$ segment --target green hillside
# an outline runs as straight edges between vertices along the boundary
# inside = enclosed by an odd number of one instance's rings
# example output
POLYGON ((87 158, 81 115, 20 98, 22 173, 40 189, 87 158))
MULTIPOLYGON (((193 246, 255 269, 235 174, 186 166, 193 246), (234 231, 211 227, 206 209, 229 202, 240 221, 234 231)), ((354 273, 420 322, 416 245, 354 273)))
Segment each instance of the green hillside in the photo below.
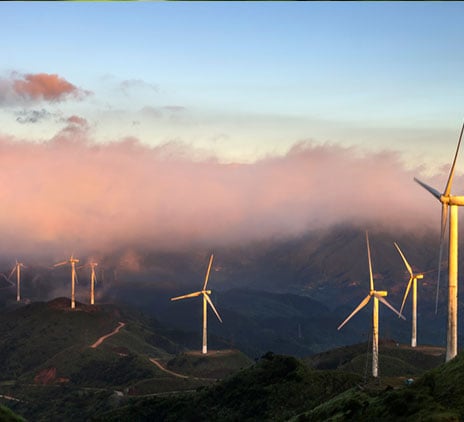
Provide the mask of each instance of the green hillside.
POLYGON ((0 345, 0 402, 28 420, 40 421, 57 420, 85 420, 97 413, 117 408, 128 397, 142 396, 195 390, 251 364, 250 359, 238 351, 212 351, 206 357, 193 352, 176 356, 177 352, 184 350, 170 334, 173 330, 167 330, 158 323, 131 309, 112 305, 87 306, 78 302, 75 310, 71 310, 69 299, 60 298, 47 302, 39 302, 4 311, 1 315, 3 323, 0 327, 0 335, 3 340, 0 345))
POLYGON ((170 421, 219 420, 223 421, 252 420, 258 421, 267 420, 285 420, 305 409, 311 408, 352 387, 361 381, 358 375, 337 371, 322 371, 312 370, 295 358, 268 353, 262 357, 258 363, 228 378, 209 387, 205 387, 192 394, 163 398, 159 397, 141 400, 132 400, 124 407, 96 418, 100 421, 134 420, 143 421, 155 420, 160 421, 170 421))
MULTIPOLYGON (((305 421, 340 420, 407 420, 414 416, 421 420, 429 413, 441 418, 448 414, 459 418, 464 409, 459 407, 464 400, 459 397, 464 393, 462 365, 452 362, 446 365, 439 365, 444 360, 443 349, 434 347, 424 346, 415 349, 389 341, 382 341, 380 349, 380 371, 382 375, 378 380, 366 375, 366 358, 370 362, 371 357, 366 343, 332 350, 305 359, 306 364, 295 358, 267 353, 257 363, 224 380, 186 395, 130 400, 126 406, 97 417, 101 421, 130 420, 186 421, 287 420, 305 421), (456 396, 454 406, 458 410, 444 411, 450 393, 456 396), (454 379, 455 389, 451 391, 447 379, 454 379), (407 386, 405 381, 411 378, 415 380, 411 386, 407 386)), ((173 362, 183 362, 187 359, 180 355, 173 362)))
MULTIPOLYGON (((390 340, 381 340, 379 343, 379 372, 382 377, 414 377, 422 374, 426 371, 436 367, 443 363, 445 359, 445 349, 440 347, 430 346, 420 346, 413 348, 407 345, 402 345, 390 340)), ((363 374, 370 374, 372 369, 372 347, 370 343, 363 343, 337 348, 313 355, 304 359, 307 364, 316 369, 336 369, 363 374)))

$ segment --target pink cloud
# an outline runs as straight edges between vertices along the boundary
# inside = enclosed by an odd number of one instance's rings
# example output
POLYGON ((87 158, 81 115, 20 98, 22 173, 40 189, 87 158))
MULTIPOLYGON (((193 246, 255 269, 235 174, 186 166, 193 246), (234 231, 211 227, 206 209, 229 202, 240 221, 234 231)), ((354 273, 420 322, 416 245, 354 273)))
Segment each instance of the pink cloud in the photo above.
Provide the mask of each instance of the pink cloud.
MULTIPOLYGON (((287 155, 267 158, 251 164, 223 164, 212 158, 192 159, 189 148, 178 143, 149 148, 132 138, 99 146, 88 138, 86 121, 76 116, 69 118, 69 126, 47 143, 24 142, 0 136, 0 194, 3 205, 0 215, 1 253, 28 252, 46 249, 80 253, 91 253, 114 250, 127 246, 142 246, 159 250, 185 247, 200 244, 209 246, 241 243, 279 236, 295 236, 310 230, 347 222, 378 226, 386 225, 409 231, 439 226, 439 203, 411 180, 414 175, 419 176, 418 170, 406 170, 397 154, 390 152, 371 154, 335 145, 298 144, 287 155)), ((442 174, 439 182, 438 189, 444 183, 442 174)))
POLYGON ((56 74, 52 74, 42 73, 21 75, 14 72, 8 79, 2 79, 0 82, 0 103, 14 104, 26 101, 30 101, 34 102, 42 100, 50 102, 56 102, 63 101, 71 97, 75 99, 81 99, 91 93, 81 89, 72 84, 65 79, 56 74))

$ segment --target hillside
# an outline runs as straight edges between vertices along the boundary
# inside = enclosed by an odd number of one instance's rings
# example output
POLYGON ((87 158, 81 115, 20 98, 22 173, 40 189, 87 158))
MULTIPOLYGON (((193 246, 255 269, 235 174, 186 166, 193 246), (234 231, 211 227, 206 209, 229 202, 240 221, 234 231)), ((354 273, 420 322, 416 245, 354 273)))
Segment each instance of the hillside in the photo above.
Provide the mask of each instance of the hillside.
MULTIPOLYGON (((445 359, 445 349, 433 346, 419 346, 415 348, 389 340, 379 340, 379 359, 380 373, 381 377, 415 377, 422 374, 426 371, 436 367, 443 363, 445 359)), ((363 343, 334 349, 310 356, 304 359, 304 362, 315 369, 328 369, 332 370, 336 369, 369 375, 372 369, 372 347, 371 343, 363 343)))
POLYGON ((294 358, 268 353, 262 357, 258 363, 215 385, 199 390, 193 394, 173 397, 132 400, 122 408, 95 418, 98 421, 134 420, 145 421, 151 420, 168 421, 220 420, 225 421, 248 420, 285 420, 301 410, 314 406, 355 385, 360 381, 360 376, 336 371, 316 371, 310 369, 294 358))
POLYGON ((108 410, 118 406, 123 396, 136 396, 193 390, 201 386, 208 385, 251 364, 250 360, 238 351, 213 351, 205 357, 187 353, 183 346, 176 343, 176 332, 165 328, 157 322, 130 308, 111 305, 90 306, 77 302, 76 310, 71 310, 69 299, 59 298, 48 302, 39 302, 4 311, 1 316, 3 323, 0 328, 0 335, 3 340, 0 346, 0 401, 17 413, 31 420, 52 420, 59 417, 65 420, 80 420, 91 417, 95 412, 108 410))
POLYGON ((350 420, 367 420, 404 421, 417 420, 440 421, 459 421, 464 419, 464 355, 461 354, 451 361, 427 372, 411 385, 397 389, 387 386, 380 388, 353 388, 307 412, 301 414, 293 420, 300 422, 308 421, 335 420, 339 421, 350 420))
MULTIPOLYGON (((187 395, 179 395, 166 398, 130 399, 124 407, 97 417, 98 421, 135 420, 147 420, 172 421, 176 420, 195 421, 274 420, 278 421, 291 419, 316 421, 327 420, 366 420, 396 420, 399 415, 412 415, 425 398, 423 388, 440 385, 435 398, 423 408, 443 410, 448 387, 446 379, 452 377, 442 372, 458 372, 462 367, 453 369, 445 364, 429 371, 443 361, 443 350, 424 346, 416 350, 384 340, 381 345, 381 357, 380 362, 382 377, 376 380, 369 376, 365 377, 364 364, 366 344, 345 347, 310 357, 303 362, 291 357, 267 353, 254 365, 220 382, 187 395), (405 381, 411 377, 416 380, 412 387, 405 387, 405 381), (363 361, 363 366, 351 365, 357 361, 363 361), (411 405, 411 411, 403 408, 411 405)), ((462 398, 456 400, 456 406, 460 405, 462 398)))

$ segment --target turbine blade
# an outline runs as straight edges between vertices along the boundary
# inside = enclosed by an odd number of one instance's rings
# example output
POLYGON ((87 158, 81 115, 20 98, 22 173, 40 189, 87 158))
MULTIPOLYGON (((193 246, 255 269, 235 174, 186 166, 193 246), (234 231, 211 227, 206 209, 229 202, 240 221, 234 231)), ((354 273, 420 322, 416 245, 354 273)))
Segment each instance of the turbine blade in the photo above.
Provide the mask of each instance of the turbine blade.
POLYGON ((407 269, 410 274, 411 278, 413 276, 413 272, 411 267, 406 259, 399 246, 395 241, 394 244, 403 260, 404 263, 407 269))
POLYGON ((207 271, 203 287, 202 291, 203 290, 205 290, 207 285, 211 268, 213 260, 214 255, 212 254, 211 254, 207 271))
POLYGON ((348 317, 337 327, 337 330, 340 330, 356 313, 364 307, 366 306, 369 301, 371 297, 371 295, 367 295, 363 300, 348 317))
POLYGON ((407 319, 398 311, 383 297, 379 295, 374 294, 375 297, 381 302, 389 308, 394 312, 401 318, 404 320, 407 319))
POLYGON ((8 278, 7 277, 4 273, 0 273, 0 277, 1 276, 12 286, 15 284, 8 278))
POLYGON ((439 256, 438 270, 437 279, 436 300, 435 313, 437 316, 438 310, 439 288, 440 287, 441 265, 443 252, 444 240, 447 222, 448 208, 448 204, 444 203, 442 204, 441 227, 440 241, 439 256))
POLYGON ((374 283, 373 278, 372 267, 371 258, 369 241, 367 229, 366 232, 366 238, 368 253, 369 272, 370 278, 370 290, 373 291, 374 289, 374 283))
POLYGON ((441 196, 442 196, 440 192, 437 190, 433 188, 416 178, 414 178, 414 182, 415 181, 424 188, 428 191, 434 196, 438 199, 440 200, 441 196))
POLYGON ((67 261, 63 261, 59 263, 53 265, 53 267, 57 267, 60 266, 65 265, 69 262, 67 261))
POLYGON ((14 266, 10 273, 8 277, 8 281, 10 279, 16 270, 16 266, 14 266))
POLYGON ((204 293, 203 294, 208 303, 211 307, 214 312, 221 323, 223 322, 219 314, 210 298, 208 294, 204 293))
POLYGON ((450 194, 452 183, 454 176, 455 168, 459 151, 460 146, 464 129, 464 123, 463 125, 460 134, 459 139, 454 158, 452 166, 450 172, 448 180, 446 186, 444 194, 445 196, 449 196, 450 194))
POLYGON ((405 304, 405 302, 406 300, 412 284, 413 278, 412 274, 411 276, 407 285, 407 286, 403 299, 402 304, 400 309, 400 313, 401 315, 405 304))
POLYGON ((180 300, 182 299, 194 297, 200 296, 203 292, 201 291, 197 292, 196 292, 189 294, 176 297, 169 299, 172 301, 180 300))

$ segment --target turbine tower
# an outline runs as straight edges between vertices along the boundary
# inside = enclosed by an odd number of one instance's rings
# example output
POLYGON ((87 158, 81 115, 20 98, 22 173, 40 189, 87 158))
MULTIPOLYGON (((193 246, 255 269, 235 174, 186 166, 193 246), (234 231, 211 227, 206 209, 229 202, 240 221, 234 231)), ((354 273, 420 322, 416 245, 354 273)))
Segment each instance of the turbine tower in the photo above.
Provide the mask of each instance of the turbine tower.
POLYGON ((449 274, 448 295, 448 314, 447 337, 446 362, 452 359, 457 355, 457 315, 458 311, 457 307, 458 291, 458 206, 464 206, 464 196, 457 196, 451 195, 451 189, 459 150, 464 130, 464 123, 463 125, 460 134, 454 158, 446 186, 444 192, 442 193, 426 184, 416 178, 413 179, 433 195, 442 203, 441 224, 441 234, 440 243, 436 301, 436 313, 438 304, 438 295, 440 279, 440 273, 444 239, 448 214, 449 212, 449 251, 448 270, 449 274))
POLYGON ((16 260, 16 262, 8 277, 9 280, 16 271, 17 284, 16 282, 17 288, 17 302, 20 302, 21 298, 20 297, 20 292, 21 272, 21 267, 26 268, 24 264, 16 260))
POLYGON ((417 279, 423 279, 424 275, 423 273, 414 273, 410 265, 406 259, 399 246, 395 241, 394 244, 399 253, 402 258, 405 265, 410 275, 410 278, 407 285, 402 304, 400 310, 401 315, 409 292, 412 285, 412 324, 411 347, 417 347, 417 279))
POLYGON ((74 258, 72 254, 71 256, 68 260, 55 264, 54 267, 58 267, 69 263, 71 267, 71 309, 75 309, 75 283, 77 279, 75 264, 79 262, 79 259, 74 258))
POLYGON ((378 377, 378 342, 379 320, 378 316, 379 310, 379 301, 389 308, 404 320, 406 318, 392 306, 384 297, 388 295, 387 291, 375 291, 374 284, 370 250, 368 234, 366 230, 366 239, 368 255, 370 282, 370 289, 369 293, 354 310, 339 326, 336 330, 339 330, 358 312, 367 305, 371 298, 373 298, 373 304, 372 327, 373 333, 372 337, 373 341, 372 348, 373 348, 372 357, 372 377, 378 377))
POLYGON ((201 291, 199 291, 185 295, 172 298, 171 297, 171 301, 174 301, 198 296, 203 295, 203 332, 202 353, 205 354, 207 353, 207 304, 209 304, 212 309, 221 323, 222 323, 222 320, 214 305, 209 296, 211 294, 211 290, 206 290, 207 285, 212 264, 214 255, 212 253, 209 262, 203 287, 201 291))
POLYGON ((90 264, 91 270, 91 278, 90 283, 91 287, 90 294, 90 304, 93 305, 94 305, 95 301, 95 297, 94 292, 95 294, 95 288, 96 276, 95 267, 98 266, 98 263, 92 261, 90 264))

